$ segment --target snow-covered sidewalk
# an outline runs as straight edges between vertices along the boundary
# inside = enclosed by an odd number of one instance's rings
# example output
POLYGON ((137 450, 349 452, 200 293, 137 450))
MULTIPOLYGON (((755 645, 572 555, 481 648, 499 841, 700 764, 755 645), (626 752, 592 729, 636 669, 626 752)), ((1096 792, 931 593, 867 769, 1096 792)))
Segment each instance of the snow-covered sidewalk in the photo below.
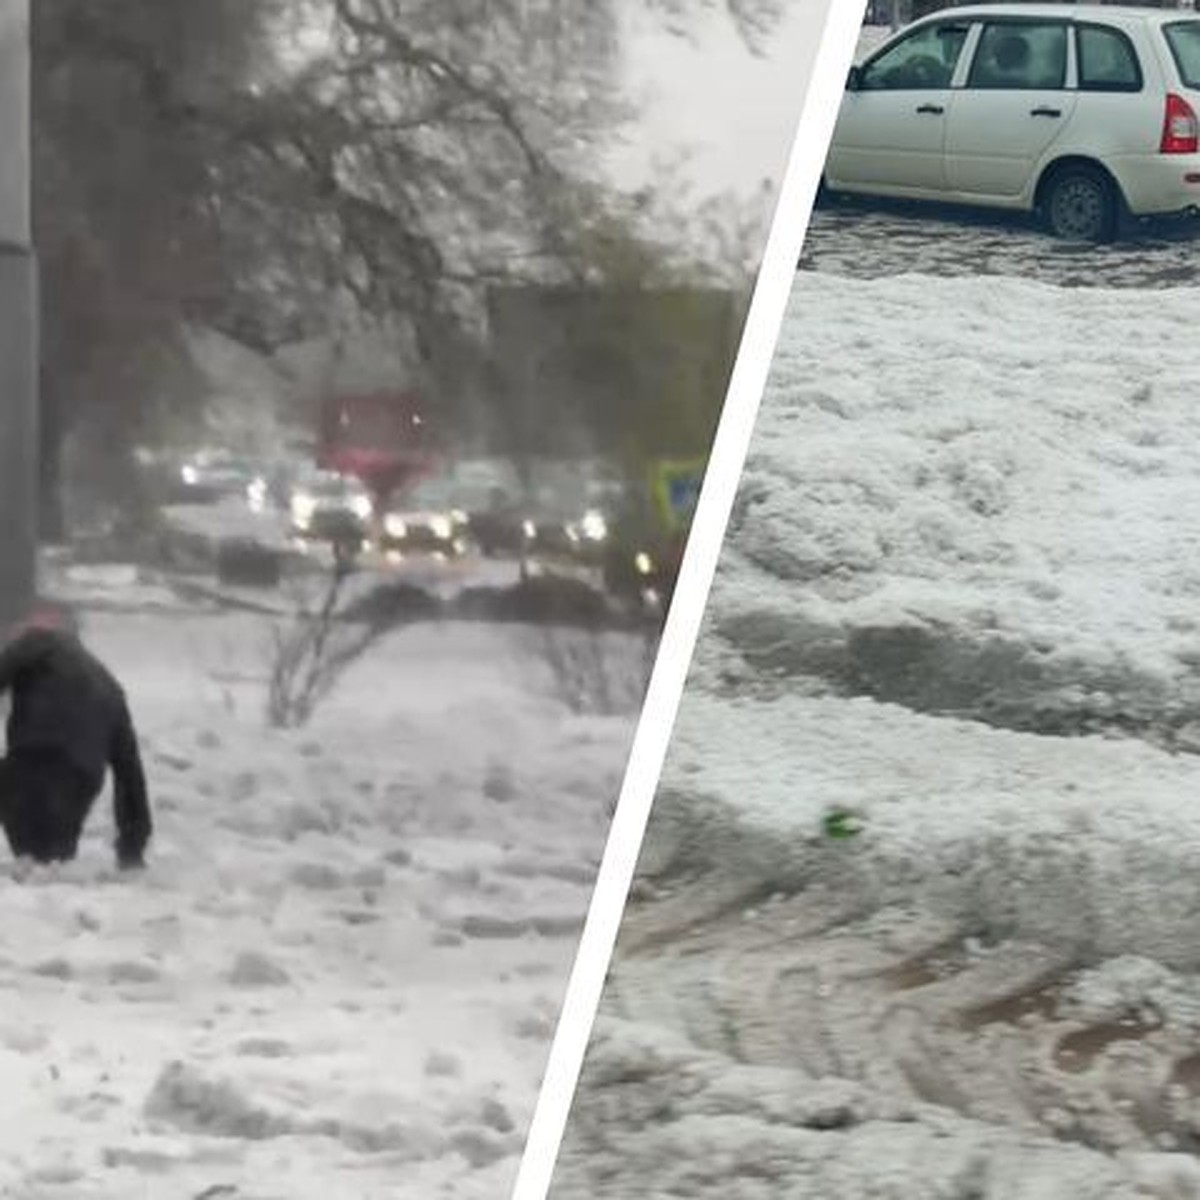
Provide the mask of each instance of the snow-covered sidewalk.
POLYGON ((267 730, 263 718, 268 626, 249 616, 92 613, 84 632, 125 681, 144 735, 159 828, 145 875, 115 878, 110 862, 111 816, 102 800, 78 863, 0 882, 6 918, 0 928, 0 1052, 5 1082, 0 1137, 0 1193, 28 1200, 192 1200, 200 1196, 273 1200, 500 1196, 510 1187, 626 754, 633 719, 571 717, 556 703, 516 630, 418 625, 395 634, 350 672, 307 729, 287 733, 267 730))

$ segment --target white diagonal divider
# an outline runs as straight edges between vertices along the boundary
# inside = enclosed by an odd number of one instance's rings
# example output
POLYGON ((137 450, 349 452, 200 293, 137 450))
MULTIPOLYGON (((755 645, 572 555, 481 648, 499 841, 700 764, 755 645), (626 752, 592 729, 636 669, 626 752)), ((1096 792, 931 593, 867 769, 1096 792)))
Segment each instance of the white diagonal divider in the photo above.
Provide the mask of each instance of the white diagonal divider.
POLYGON ((548 1061, 512 1200, 545 1200, 588 1043, 701 621, 790 293, 821 171, 864 15, 866 0, 819 0, 813 6, 812 25, 817 46, 792 147, 697 507, 674 598, 650 683, 548 1061))

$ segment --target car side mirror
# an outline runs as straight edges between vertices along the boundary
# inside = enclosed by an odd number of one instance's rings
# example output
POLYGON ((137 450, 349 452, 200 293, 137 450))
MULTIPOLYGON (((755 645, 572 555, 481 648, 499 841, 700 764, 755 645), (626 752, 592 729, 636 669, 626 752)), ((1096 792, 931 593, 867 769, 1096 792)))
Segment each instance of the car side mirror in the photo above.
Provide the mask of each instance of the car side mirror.
POLYGON ((861 70, 859 66, 855 65, 850 68, 847 79, 846 90, 852 92, 858 90, 861 82, 861 70))

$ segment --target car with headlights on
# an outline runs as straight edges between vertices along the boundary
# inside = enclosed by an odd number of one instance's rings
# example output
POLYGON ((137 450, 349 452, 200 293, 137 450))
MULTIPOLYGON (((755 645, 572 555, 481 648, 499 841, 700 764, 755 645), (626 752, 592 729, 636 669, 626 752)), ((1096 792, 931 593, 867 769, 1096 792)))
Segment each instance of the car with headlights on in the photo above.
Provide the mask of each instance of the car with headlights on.
POLYGON ((531 490, 525 502, 526 515, 523 520, 524 556, 547 565, 556 564, 591 567, 600 567, 610 534, 610 525, 614 508, 610 494, 599 492, 592 482, 549 478, 531 490))
POLYGON ((288 501, 288 511, 292 535, 305 541, 324 542, 343 547, 358 547, 368 538, 372 507, 370 496, 363 485, 353 478, 333 472, 316 470, 293 482, 288 501))
POLYGON ((203 449, 187 457, 179 466, 174 502, 185 504, 213 504, 232 499, 245 499, 249 488, 257 476, 257 467, 249 459, 223 449, 203 449))
POLYGON ((468 549, 469 518, 467 512, 458 507, 458 497, 450 479, 445 476, 436 476, 422 480, 399 494, 383 515, 380 537, 382 548, 390 553, 435 555, 448 558, 462 556, 468 549))

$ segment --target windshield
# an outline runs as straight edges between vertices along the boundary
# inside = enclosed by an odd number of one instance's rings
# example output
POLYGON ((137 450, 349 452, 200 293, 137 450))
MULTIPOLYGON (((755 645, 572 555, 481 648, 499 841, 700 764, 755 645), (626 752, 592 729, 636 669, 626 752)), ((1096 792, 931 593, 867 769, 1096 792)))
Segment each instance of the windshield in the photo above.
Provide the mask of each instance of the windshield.
POLYGON ((1200 21, 1190 20, 1170 23, 1162 28, 1177 66, 1182 83, 1189 88, 1200 88, 1200 21))

